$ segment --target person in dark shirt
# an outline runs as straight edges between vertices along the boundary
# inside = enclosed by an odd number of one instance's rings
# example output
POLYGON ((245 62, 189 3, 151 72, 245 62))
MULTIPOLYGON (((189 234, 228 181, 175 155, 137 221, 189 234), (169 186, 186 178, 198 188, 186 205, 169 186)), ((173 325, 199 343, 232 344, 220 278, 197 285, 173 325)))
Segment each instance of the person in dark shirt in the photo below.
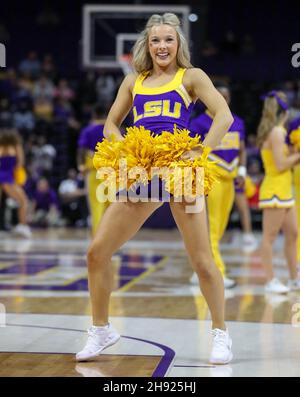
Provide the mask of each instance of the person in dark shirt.
POLYGON ((47 179, 45 178, 40 178, 37 183, 36 189, 33 195, 32 202, 32 221, 34 225, 39 226, 53 226, 58 223, 59 203, 57 195, 55 191, 51 188, 47 179))

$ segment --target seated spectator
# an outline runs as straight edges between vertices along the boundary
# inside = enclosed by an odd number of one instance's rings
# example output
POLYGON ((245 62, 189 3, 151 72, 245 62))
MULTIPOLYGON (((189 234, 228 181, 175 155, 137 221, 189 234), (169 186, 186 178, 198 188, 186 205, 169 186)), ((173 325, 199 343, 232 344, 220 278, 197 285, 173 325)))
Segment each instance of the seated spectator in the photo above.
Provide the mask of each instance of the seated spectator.
POLYGON ((1 96, 8 98, 8 100, 12 102, 16 98, 16 94, 18 89, 18 83, 17 76, 15 70, 11 68, 6 70, 1 77, 0 82, 0 90, 1 96))
POLYGON ((28 73, 32 78, 36 78, 39 75, 41 66, 37 56, 37 53, 34 51, 30 51, 27 56, 26 59, 22 60, 19 66, 19 71, 22 73, 28 73))
POLYGON ((56 101, 56 103, 54 107, 54 115, 55 121, 61 122, 66 124, 71 128, 76 130, 80 128, 80 125, 76 119, 75 120, 73 108, 70 102, 65 99, 61 98, 56 101))
POLYGON ((289 112, 290 114, 290 119, 293 120, 299 117, 300 117, 300 97, 297 97, 293 102, 289 112))
POLYGON ((30 133, 35 127, 35 118, 30 108, 30 104, 28 100, 23 99, 19 102, 18 107, 14 114, 13 115, 13 119, 14 127, 19 130, 20 130, 23 135, 23 132, 28 133, 30 133))
MULTIPOLYGON (((27 178, 26 182, 24 186, 24 189, 30 201, 32 201, 35 194, 36 189, 38 180, 40 179, 38 174, 31 163, 27 163, 26 169, 27 171, 27 178)), ((27 159, 26 147, 25 149, 26 161, 27 159)))
POLYGON ((70 88, 68 81, 66 79, 62 79, 58 82, 58 86, 55 88, 54 92, 54 96, 59 99, 63 99, 67 101, 69 101, 73 100, 75 95, 74 91, 70 88))
POLYGON ((53 145, 46 142, 46 137, 42 135, 43 136, 38 136, 36 145, 32 147, 32 158, 31 162, 33 169, 40 175, 45 175, 50 176, 53 168, 53 162, 56 155, 56 150, 53 145))
POLYGON ((33 90, 33 98, 38 99, 42 98, 51 101, 53 100, 55 87, 51 80, 50 80, 45 76, 43 76, 39 78, 39 79, 35 84, 33 90))
POLYGON ((75 169, 69 169, 67 179, 63 180, 60 184, 58 190, 59 195, 61 204, 62 214, 66 220, 68 225, 83 226, 87 226, 87 221, 88 211, 85 198, 86 192, 84 186, 84 180, 80 178, 75 169))
POLYGON ((23 90, 27 92, 30 97, 32 96, 32 93, 34 85, 31 77, 29 73, 28 72, 24 72, 18 79, 18 84, 19 90, 23 90))
POLYGON ((54 116, 55 120, 60 121, 66 122, 67 123, 69 119, 73 116, 73 109, 71 104, 66 100, 62 98, 59 98, 59 99, 55 101, 54 112, 54 116))
POLYGON ((284 82, 283 81, 282 87, 283 88, 281 88, 285 95, 286 95, 289 106, 292 106, 296 97, 296 88, 293 81, 289 80, 288 80, 284 82))
POLYGON ((100 74, 96 81, 96 86, 98 101, 101 104, 107 109, 108 105, 112 103, 115 94, 115 90, 116 86, 114 78, 109 74, 100 74))
POLYGON ((42 74, 47 78, 53 81, 56 79, 57 75, 57 71, 53 58, 51 54, 48 54, 44 57, 41 69, 42 74))
POLYGON ((34 113, 37 119, 43 121, 50 122, 52 121, 53 111, 53 105, 51 101, 47 99, 43 98, 39 98, 35 100, 34 105, 34 113))
POLYGON ((0 128, 12 128, 13 126, 13 120, 12 113, 10 109, 10 103, 8 99, 6 98, 2 98, 0 101, 0 128))
POLYGON ((248 134, 246 138, 246 147, 247 159, 248 163, 252 161, 252 159, 254 160, 258 160, 261 164, 261 157, 259 148, 257 147, 256 140, 257 139, 255 134, 248 134))
POLYGON ((97 99, 97 94, 95 86, 95 76, 94 72, 90 70, 91 71, 87 71, 83 78, 80 81, 78 89, 78 93, 77 97, 81 104, 81 106, 90 105, 90 110, 95 103, 96 103, 97 99))
POLYGON ((61 223, 59 220, 59 204, 57 195, 55 191, 51 188, 47 179, 46 178, 42 178, 38 180, 36 188, 32 198, 32 224, 36 226, 44 227, 51 226, 57 226, 61 223))
POLYGON ((15 95, 15 102, 19 101, 20 100, 31 100, 32 96, 33 84, 31 78, 30 78, 28 73, 24 73, 17 81, 17 89, 15 95))

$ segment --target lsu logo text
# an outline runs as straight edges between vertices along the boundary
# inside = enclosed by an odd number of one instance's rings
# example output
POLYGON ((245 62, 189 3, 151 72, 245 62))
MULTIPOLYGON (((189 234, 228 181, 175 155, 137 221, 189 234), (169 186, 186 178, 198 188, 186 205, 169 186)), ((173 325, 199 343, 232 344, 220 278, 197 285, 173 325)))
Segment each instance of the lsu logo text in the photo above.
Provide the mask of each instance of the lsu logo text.
POLYGON ((4 45, 5 44, 0 43, 0 67, 6 67, 6 49, 4 45))
POLYGON ((216 150, 224 150, 235 149, 239 150, 240 146, 240 136, 239 132, 227 132, 223 138, 220 143, 216 148, 216 150))
POLYGON ((155 101, 149 101, 144 103, 144 112, 141 114, 137 114, 137 112, 136 107, 133 108, 134 122, 136 122, 141 119, 143 118, 161 116, 165 116, 179 119, 181 115, 181 103, 177 102, 175 102, 173 109, 171 109, 170 102, 170 100, 159 100, 155 101))

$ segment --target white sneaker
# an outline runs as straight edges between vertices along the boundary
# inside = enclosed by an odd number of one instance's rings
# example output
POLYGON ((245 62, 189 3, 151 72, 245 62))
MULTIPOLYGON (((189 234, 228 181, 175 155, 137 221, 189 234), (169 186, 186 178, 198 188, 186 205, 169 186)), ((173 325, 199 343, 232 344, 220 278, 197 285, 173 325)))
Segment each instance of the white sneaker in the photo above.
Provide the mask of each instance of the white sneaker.
POLYGON ((281 282, 281 281, 276 278, 273 278, 272 280, 268 282, 265 286, 265 290, 266 292, 281 293, 286 293, 290 291, 290 288, 289 288, 282 283, 281 282))
POLYGON ((116 343, 120 338, 120 336, 112 326, 111 324, 106 325, 108 326, 98 327, 93 326, 88 329, 88 338, 87 342, 85 346, 81 351, 76 354, 76 361, 87 361, 94 358, 100 354, 103 350, 112 345, 116 343))
POLYGON ((28 225, 24 224, 19 224, 13 229, 13 233, 20 236, 27 238, 31 238, 32 237, 32 233, 28 225))
POLYGON ((294 280, 289 280, 288 283, 288 287, 291 291, 295 291, 300 290, 300 279, 298 278, 294 280))
POLYGON ((250 253, 256 250, 258 246, 258 243, 255 237, 252 233, 244 233, 242 238, 243 246, 243 251, 246 253, 250 253))
POLYGON ((224 276, 223 278, 224 282, 224 288, 226 289, 230 289, 236 286, 236 284, 237 284, 235 280, 228 278, 224 276))
POLYGON ((211 354, 210 359, 210 363, 213 364, 225 364, 229 363, 232 359, 233 355, 231 351, 232 343, 232 342, 227 329, 226 331, 216 328, 211 331, 211 332, 213 336, 213 345, 211 354))

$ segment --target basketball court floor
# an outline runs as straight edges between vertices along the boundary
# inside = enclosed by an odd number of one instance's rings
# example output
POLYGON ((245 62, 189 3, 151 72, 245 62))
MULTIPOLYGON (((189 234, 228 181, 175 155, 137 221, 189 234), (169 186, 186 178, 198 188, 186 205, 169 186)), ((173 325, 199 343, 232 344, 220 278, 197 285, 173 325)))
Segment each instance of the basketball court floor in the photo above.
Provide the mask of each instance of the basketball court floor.
MULTIPOLYGON (((216 366, 208 364, 210 348, 210 316, 205 302, 198 287, 189 283, 192 273, 178 231, 172 230, 162 231, 143 229, 118 252, 113 264, 115 272, 114 287, 111 303, 111 321, 123 337, 117 344, 109 348, 94 362, 76 363, 74 354, 82 348, 86 340, 86 330, 91 324, 91 309, 89 301, 85 255, 89 241, 88 231, 80 229, 50 229, 35 231, 33 239, 28 241, 15 238, 8 234, 0 234, 0 376, 28 376, 109 377, 113 376, 178 377, 237 377, 241 376, 300 377, 300 293, 293 292, 283 296, 265 294, 263 286, 264 280, 258 251, 247 254, 240 249, 240 232, 228 232, 223 240, 222 251, 228 267, 228 275, 237 281, 238 287, 226 291, 226 321, 233 340, 234 359, 230 365, 216 366)), ((278 239, 276 247, 275 265, 276 275, 286 281, 287 271, 283 256, 282 240, 278 239)))

